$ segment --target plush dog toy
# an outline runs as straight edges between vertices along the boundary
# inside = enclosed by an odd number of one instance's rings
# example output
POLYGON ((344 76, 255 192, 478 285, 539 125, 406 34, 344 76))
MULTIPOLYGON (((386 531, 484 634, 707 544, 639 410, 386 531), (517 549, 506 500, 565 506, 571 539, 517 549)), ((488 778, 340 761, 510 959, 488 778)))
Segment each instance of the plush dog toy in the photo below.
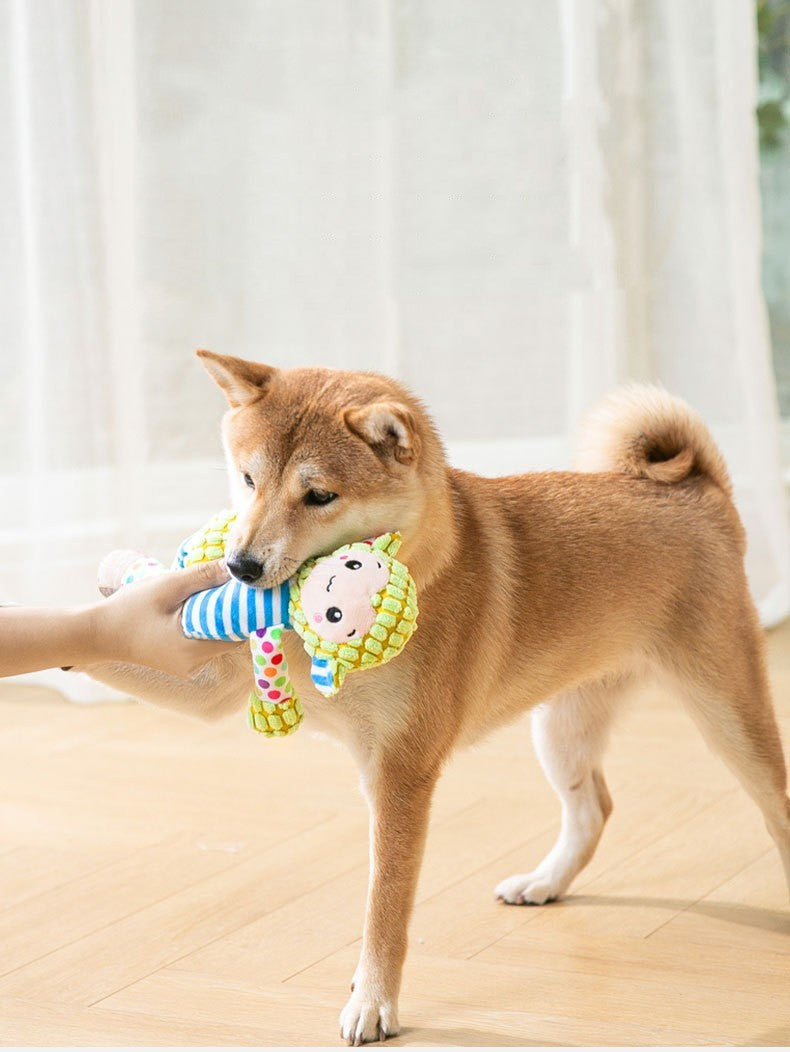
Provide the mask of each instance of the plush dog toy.
MULTIPOLYGON (((303 717, 302 706, 293 691, 282 642, 284 630, 295 630, 312 659, 311 677, 316 688, 327 698, 339 690, 347 673, 383 664, 399 654, 414 632, 418 610, 415 585, 405 566, 394 558, 401 544, 400 534, 390 532, 372 540, 345 545, 328 556, 307 560, 290 580, 272 589, 255 589, 235 580, 191 596, 183 606, 182 625, 185 635, 198 639, 250 640, 255 683, 250 697, 249 726, 267 736, 284 736, 297 729, 303 717)), ((183 543, 173 564, 174 569, 224 556, 226 538, 235 519, 233 512, 223 511, 183 543)), ((104 594, 166 569, 161 563, 135 552, 117 551, 107 556, 99 567, 99 585, 104 594)))

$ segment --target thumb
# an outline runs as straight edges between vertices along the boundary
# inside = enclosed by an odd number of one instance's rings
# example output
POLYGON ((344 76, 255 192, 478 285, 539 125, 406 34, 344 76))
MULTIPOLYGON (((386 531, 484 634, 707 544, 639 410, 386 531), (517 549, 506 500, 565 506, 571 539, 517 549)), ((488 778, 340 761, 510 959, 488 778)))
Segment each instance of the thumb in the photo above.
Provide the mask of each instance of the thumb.
POLYGON ((195 564, 182 569, 178 569, 167 575, 168 581, 168 599, 175 603, 186 600, 191 594, 222 585, 230 578, 225 561, 221 559, 195 564))

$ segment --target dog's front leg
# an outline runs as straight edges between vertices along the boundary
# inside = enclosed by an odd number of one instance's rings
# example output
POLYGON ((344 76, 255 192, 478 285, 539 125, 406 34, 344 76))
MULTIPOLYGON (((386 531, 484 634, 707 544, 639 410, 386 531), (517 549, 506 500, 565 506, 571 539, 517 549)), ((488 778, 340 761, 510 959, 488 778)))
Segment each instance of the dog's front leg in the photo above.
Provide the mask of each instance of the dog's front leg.
POLYGON ((78 667, 76 671, 84 672, 98 681, 155 705, 208 720, 218 719, 244 706, 249 693, 249 650, 242 646, 236 650, 222 654, 202 667, 188 680, 150 668, 119 663, 108 663, 78 667))
POLYGON ((352 995, 340 1016, 341 1037, 351 1044, 379 1040, 398 1033, 397 1003, 407 943, 407 933, 426 836, 431 800, 438 772, 418 772, 402 764, 402 759, 384 755, 376 766, 375 774, 364 781, 370 812, 371 866, 362 950, 352 985, 352 995))

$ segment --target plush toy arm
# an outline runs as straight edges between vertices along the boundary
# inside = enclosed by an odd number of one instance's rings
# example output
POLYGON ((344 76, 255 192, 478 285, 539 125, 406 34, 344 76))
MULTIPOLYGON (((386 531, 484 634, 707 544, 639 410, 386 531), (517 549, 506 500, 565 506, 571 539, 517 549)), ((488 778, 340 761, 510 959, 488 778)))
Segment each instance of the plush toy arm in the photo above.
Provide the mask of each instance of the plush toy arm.
POLYGON ((337 692, 337 687, 335 683, 335 663, 326 658, 314 655, 311 664, 311 678, 316 689, 325 697, 329 697, 337 692))
POLYGON ((277 587, 269 589, 256 589, 234 580, 220 586, 195 594, 185 602, 182 617, 182 624, 185 634, 193 638, 221 640, 243 640, 259 629, 283 625, 290 628, 288 613, 290 597, 290 590, 287 582, 277 587))
MULTIPOLYGON (((232 579, 220 586, 194 594, 186 600, 182 614, 182 626, 185 635, 191 638, 230 641, 243 641, 258 629, 283 625, 290 628, 288 613, 290 594, 288 583, 272 589, 254 589, 232 579)), ((162 564, 138 552, 122 550, 112 552, 101 561, 98 574, 99 589, 106 595, 112 594, 118 587, 166 571, 162 564)))

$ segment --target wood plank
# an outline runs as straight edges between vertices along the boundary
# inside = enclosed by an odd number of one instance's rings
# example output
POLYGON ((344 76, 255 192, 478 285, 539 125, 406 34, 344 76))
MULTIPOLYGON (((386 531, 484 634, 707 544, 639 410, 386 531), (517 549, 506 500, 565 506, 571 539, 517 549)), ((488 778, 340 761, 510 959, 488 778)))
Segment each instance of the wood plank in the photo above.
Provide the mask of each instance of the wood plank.
MULTIPOLYGON (((81 901, 66 912, 63 933, 50 940, 53 948, 41 957, 24 938, 30 922, 26 917, 21 928, 12 930, 10 967, 0 982, 0 995, 22 997, 29 989, 46 988, 48 999, 89 1004, 196 949, 209 945, 226 933, 252 930, 259 918, 300 897, 364 857, 362 829, 356 830, 359 847, 356 857, 330 850, 347 831, 354 831, 356 821, 343 816, 273 845, 268 851, 249 853, 243 859, 226 854, 189 851, 189 845, 168 846, 163 857, 136 858, 126 878, 126 887, 108 896, 107 914, 92 909, 86 923, 81 901), (119 917, 119 902, 127 912, 119 917), (86 932, 74 926, 90 924, 86 932), (125 946, 124 954, 118 954, 118 946, 125 946)), ((42 895, 36 911, 45 915, 53 907, 42 895)), ((84 891, 86 904, 96 897, 96 886, 84 891)), ((108 875, 106 870, 98 887, 103 887, 108 875)))
MULTIPOLYGON (((610 958, 592 956, 587 970, 554 971, 550 961, 518 960, 507 963, 487 963, 478 958, 468 961, 424 955, 408 959, 404 975, 403 1007, 428 994, 434 1006, 453 1007, 461 1021, 470 1007, 495 1012, 498 1018, 514 1020, 523 1035, 542 1043, 636 1045, 756 1044, 755 1038, 783 1032, 790 1021, 790 1013, 786 1009, 786 982, 779 976, 760 987, 759 980, 736 989, 710 973, 704 986, 686 975, 683 965, 674 956, 655 972, 647 968, 635 975, 609 970, 610 958)), ((336 989, 344 997, 344 982, 354 959, 353 947, 346 947, 287 984, 322 990, 336 989)))
POLYGON ((117 848, 94 847, 89 855, 80 849, 49 848, 45 846, 22 845, 9 850, 7 855, 0 858, 0 912, 41 894, 63 888, 69 883, 83 879, 86 875, 100 870, 123 857, 124 852, 117 848))
POLYGON ((690 955, 704 954, 709 958, 715 954, 718 961, 731 957, 735 961, 758 959, 765 973, 779 972, 785 974, 790 991, 790 910, 788 906, 788 892, 782 867, 777 853, 772 846, 768 851, 727 881, 674 917, 650 936, 650 941, 660 945, 683 945, 690 955))
MULTIPOLYGON (((513 873, 529 871, 553 845, 559 826, 557 821, 557 827, 539 834, 517 848, 491 860, 490 853, 480 852, 478 860, 486 860, 457 882, 433 894, 419 897, 411 927, 413 952, 425 952, 441 956, 471 957, 513 930, 538 919, 541 910, 529 907, 508 907, 493 901, 493 890, 500 880, 513 873)), ((663 835, 668 835, 715 802, 717 798, 709 788, 696 786, 673 791, 669 785, 654 780, 646 785, 622 785, 617 805, 595 857, 572 886, 571 893, 577 896, 601 877, 600 889, 606 888, 605 874, 621 869, 630 872, 632 858, 663 835)))
POLYGON ((526 911, 525 923, 536 933, 549 926, 554 933, 583 930, 590 937, 617 935, 645 937, 737 873, 767 851, 770 841, 760 818, 751 801, 740 790, 734 790, 715 803, 656 839, 629 857, 625 864, 607 869, 569 894, 559 907, 504 907, 526 911), (737 836, 723 837, 722 829, 737 830, 737 836))
MULTIPOLYGON (((424 969, 411 969, 401 998, 401 1013, 404 1024, 400 1037, 388 1040, 386 1046, 543 1046, 605 1043, 633 1045, 659 1043, 648 1039, 660 1035, 663 1043, 682 1045, 689 1031, 683 1027, 657 1026, 650 1020, 618 1023, 615 1039, 610 1039, 614 1028, 604 1019, 572 1018, 568 1012, 553 1018, 539 997, 525 986, 519 986, 522 1003, 518 1008, 506 1007, 499 996, 492 995, 492 983, 486 986, 487 997, 455 997, 447 1001, 440 996, 454 980, 458 989, 475 989, 469 975, 444 975, 442 960, 432 958, 424 969)), ((305 984, 295 979, 287 984, 259 986, 254 978, 209 980, 208 976, 173 968, 164 970, 115 995, 102 1005, 109 1010, 179 1018, 187 1014, 197 1022, 227 1020, 229 1025, 273 1027, 279 1044, 337 1044, 337 1019, 348 992, 348 977, 353 969, 353 953, 347 948, 326 961, 320 982, 305 984), (310 1004, 315 1013, 306 1026, 301 1020, 302 1005, 310 1004), (282 1024, 287 1015, 289 1026, 282 1024), (305 1034, 303 1041, 294 1036, 305 1034)), ((504 976, 506 986, 512 977, 504 976)))
POLYGON ((230 856, 197 851, 184 836, 174 842, 152 845, 99 869, 84 874, 82 878, 44 892, 0 913, 0 943, 4 947, 0 964, 0 992, 14 985, 9 978, 16 970, 40 959, 51 962, 57 950, 115 923, 120 913, 128 916, 171 895, 182 887, 185 881, 198 882, 232 865, 230 856))
POLYGON ((258 1011, 256 1020, 247 1026, 236 1019, 221 1020, 201 1019, 186 1010, 159 1016, 139 1011, 125 1012, 46 1002, 41 999, 19 1000, 0 998, 0 1041, 3 1045, 76 1047, 89 1046, 119 1047, 130 1046, 203 1046, 224 1047, 230 1045, 258 1047, 274 1044, 301 1044, 295 1040, 289 1040, 296 1026, 318 1045, 318 1038, 326 1035, 326 1016, 332 1013, 308 1003, 303 996, 292 998, 299 1011, 296 1018, 279 1019, 275 1012, 258 1011))
MULTIPOLYGON (((262 982, 281 981, 311 965, 341 945, 357 940, 361 935, 368 875, 366 840, 360 837, 357 849, 364 859, 329 882, 269 913, 252 924, 183 959, 178 966, 186 970, 220 972, 229 977, 243 979, 252 971, 262 982), (278 954, 272 955, 269 948, 273 945, 279 946, 278 954)), ((428 895, 457 880, 459 873, 478 862, 480 854, 511 846, 521 840, 513 810, 505 806, 494 808, 489 800, 483 800, 451 817, 433 823, 420 882, 420 894, 428 895)))
MULTIPOLYGON (((358 954, 366 882, 367 821, 349 756, 306 732, 273 744, 249 733, 238 715, 212 727, 141 705, 76 706, 0 684, 0 885, 4 964, 25 961, 0 983, 0 1044, 319 1044, 335 1042, 338 1016, 358 954)), ((455 758, 438 788, 401 1002, 404 1045, 577 1044, 616 1045, 789 1044, 788 903, 779 863, 758 813, 673 699, 646 689, 615 731, 606 769, 616 808, 600 849, 566 904, 533 909, 493 903, 492 886, 507 873, 527 870, 553 842, 558 806, 531 752, 528 718, 520 720, 455 758)), ((769 637, 770 667, 782 728, 790 735, 790 623, 769 637)))

